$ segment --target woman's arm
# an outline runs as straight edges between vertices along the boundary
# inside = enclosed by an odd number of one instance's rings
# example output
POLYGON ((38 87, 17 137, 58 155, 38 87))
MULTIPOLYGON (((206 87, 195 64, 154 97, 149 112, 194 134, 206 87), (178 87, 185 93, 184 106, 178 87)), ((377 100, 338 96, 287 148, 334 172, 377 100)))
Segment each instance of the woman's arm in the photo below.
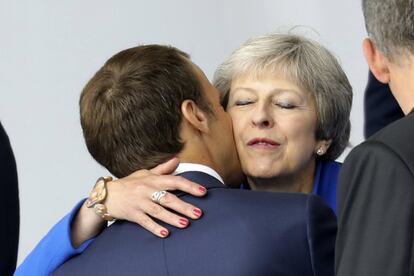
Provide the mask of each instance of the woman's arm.
MULTIPOLYGON (((104 203, 107 207, 109 213, 117 219, 124 219, 138 224, 160 237, 166 237, 160 233, 164 228, 157 223, 151 218, 156 218, 169 224, 182 228, 187 226, 180 223, 180 219, 185 219, 184 217, 174 214, 166 208, 193 219, 199 218, 199 212, 194 212, 194 209, 200 210, 194 206, 184 202, 168 192, 159 205, 151 201, 151 194, 156 191, 165 190, 180 190, 196 196, 203 196, 206 192, 205 188, 178 176, 164 175, 173 172, 178 165, 179 159, 175 158, 150 170, 140 170, 124 178, 108 182, 107 187, 108 194, 104 203)), ((15 275, 49 275, 72 256, 82 253, 93 240, 106 226, 106 222, 94 213, 93 209, 87 208, 83 200, 77 204, 73 210, 54 226, 16 270, 15 275)))
MULTIPOLYGON (((171 193, 167 193, 162 199, 160 205, 155 203, 151 200, 151 196, 154 192, 164 190, 168 191, 179 190, 197 196, 204 196, 206 192, 205 188, 182 177, 169 175, 177 168, 179 162, 178 158, 174 158, 150 170, 140 170, 126 177, 116 180, 107 183, 107 197, 104 202, 110 215, 117 219, 121 219, 136 223, 161 238, 168 236, 168 229, 160 225, 153 220, 154 218, 179 228, 184 228, 188 226, 188 221, 185 217, 196 219, 200 218, 201 210, 194 206, 183 201, 171 193), (177 215, 167 209, 172 210, 181 215, 177 215)), ((75 247, 100 233, 105 225, 105 222, 95 214, 93 209, 90 209, 83 205, 72 223, 71 240, 75 247)))
POLYGON ((49 275, 58 267, 68 259, 75 255, 80 253, 89 245, 92 240, 88 240, 76 248, 72 245, 70 238, 70 226, 73 219, 84 201, 83 199, 74 207, 72 211, 58 222, 38 244, 35 248, 26 258, 23 262, 17 269, 14 275, 19 276, 33 275, 44 276, 49 275))

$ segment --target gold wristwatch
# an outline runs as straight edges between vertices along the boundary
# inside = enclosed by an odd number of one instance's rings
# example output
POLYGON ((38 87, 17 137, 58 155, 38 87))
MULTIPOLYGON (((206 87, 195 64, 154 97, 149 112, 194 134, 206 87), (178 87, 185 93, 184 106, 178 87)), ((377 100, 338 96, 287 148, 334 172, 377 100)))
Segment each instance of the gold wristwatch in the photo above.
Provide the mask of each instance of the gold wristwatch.
POLYGON ((114 179, 110 176, 107 176, 103 177, 99 177, 90 194, 88 199, 86 200, 85 204, 87 208, 94 208, 95 213, 103 219, 107 221, 111 221, 115 220, 107 211, 106 207, 103 203, 106 198, 107 194, 107 191, 106 186, 107 182, 111 181, 114 179))

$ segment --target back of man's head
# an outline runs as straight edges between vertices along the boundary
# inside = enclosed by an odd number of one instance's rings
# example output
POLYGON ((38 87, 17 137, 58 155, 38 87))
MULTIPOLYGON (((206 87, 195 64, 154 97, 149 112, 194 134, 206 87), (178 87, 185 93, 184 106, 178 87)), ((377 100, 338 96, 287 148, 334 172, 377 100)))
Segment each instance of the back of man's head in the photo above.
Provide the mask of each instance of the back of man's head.
POLYGON ((167 160, 181 151, 184 143, 180 140, 181 104, 186 99, 192 100, 202 109, 209 112, 209 106, 205 98, 200 84, 189 60, 188 55, 173 47, 157 45, 147 45, 132 48, 122 51, 110 58, 88 83, 83 90, 80 100, 81 123, 88 150, 95 159, 117 177, 123 177, 138 169, 149 168, 167 160))
POLYGON ((375 44, 377 48, 383 52, 385 56, 391 60, 396 58, 407 52, 414 54, 414 0, 362 0, 362 4, 366 27, 368 34, 375 44))

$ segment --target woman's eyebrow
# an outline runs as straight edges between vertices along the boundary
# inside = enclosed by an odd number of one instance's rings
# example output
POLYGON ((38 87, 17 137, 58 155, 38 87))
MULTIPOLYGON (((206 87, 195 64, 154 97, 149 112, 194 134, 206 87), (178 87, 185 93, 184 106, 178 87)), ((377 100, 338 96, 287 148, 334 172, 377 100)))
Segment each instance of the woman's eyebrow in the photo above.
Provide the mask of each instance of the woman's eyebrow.
MULTIPOLYGON (((294 89, 276 88, 271 90, 270 89, 270 93, 277 93, 288 92, 292 92, 298 94, 300 94, 298 90, 294 89)), ((232 92, 243 91, 253 92, 257 92, 258 90, 248 87, 237 87, 231 90, 232 92)))
POLYGON ((252 88, 246 87, 237 87, 231 90, 233 92, 241 91, 256 92, 256 90, 252 88))

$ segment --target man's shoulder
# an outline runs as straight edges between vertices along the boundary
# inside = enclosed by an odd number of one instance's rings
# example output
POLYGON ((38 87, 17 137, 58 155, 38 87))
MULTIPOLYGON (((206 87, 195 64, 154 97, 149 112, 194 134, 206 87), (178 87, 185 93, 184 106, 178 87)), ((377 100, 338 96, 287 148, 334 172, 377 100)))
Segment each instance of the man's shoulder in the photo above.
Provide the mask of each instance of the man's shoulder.
MULTIPOLYGON (((316 196, 299 193, 278 192, 245 190, 241 189, 227 188, 214 188, 208 190, 208 194, 211 194, 211 197, 207 196, 207 200, 224 202, 222 205, 236 205, 241 208, 252 208, 252 209, 264 206, 265 205, 271 205, 273 206, 284 205, 287 207, 292 206, 296 206, 300 208, 304 208, 307 205, 310 198, 317 198, 316 196), (258 203, 254 205, 250 205, 254 202, 258 203)), ((203 198, 195 198, 195 200, 203 201, 203 198)), ((193 197, 189 195, 186 195, 186 197, 193 197)))
POLYGON ((206 206, 209 210, 219 208, 221 213, 224 210, 229 210, 229 214, 233 208, 236 212, 235 216, 242 216, 250 214, 256 217, 260 214, 269 218, 279 219, 288 217, 292 219, 299 220, 306 224, 310 217, 317 216, 326 216, 327 219, 336 218, 332 210, 319 196, 311 194, 279 192, 273 192, 257 191, 234 189, 215 189, 209 190, 210 198, 204 201, 203 199, 194 199, 198 202, 193 203, 199 206, 206 206))
MULTIPOLYGON (((224 185, 211 176, 201 172, 189 172, 180 175, 190 180, 205 186, 208 190, 206 198, 198 198, 182 192, 175 193, 177 196, 181 197, 186 201, 200 207, 208 208, 213 210, 218 208, 222 210, 239 210, 239 213, 261 212, 264 214, 271 211, 265 211, 270 210, 282 209, 287 212, 296 213, 302 215, 306 215, 306 209, 311 207, 323 200, 314 195, 308 195, 300 193, 292 193, 256 191, 237 189, 232 189, 224 185)), ((336 168, 337 164, 330 164, 336 168)), ((277 215, 277 212, 270 212, 277 215)))
POLYGON ((410 142, 414 140, 414 113, 413 113, 392 123, 378 132, 366 141, 376 141, 384 143, 394 147, 402 144, 400 143, 410 142))
POLYGON ((412 186, 412 182, 414 177, 414 147, 412 147, 412 141, 414 141, 414 116, 410 115, 393 123, 353 149, 345 160, 340 174, 339 189, 340 201, 344 199, 348 193, 352 190, 358 191, 362 189, 371 194, 376 191, 381 191, 391 187, 400 189, 407 186, 412 186), (379 189, 380 185, 383 189, 379 189))
POLYGON ((349 159, 365 157, 366 160, 375 160, 380 163, 391 165, 399 163, 403 164, 409 168, 414 173, 414 148, 412 145, 412 141, 414 141, 414 114, 411 114, 389 125, 355 148, 351 153, 349 159))

